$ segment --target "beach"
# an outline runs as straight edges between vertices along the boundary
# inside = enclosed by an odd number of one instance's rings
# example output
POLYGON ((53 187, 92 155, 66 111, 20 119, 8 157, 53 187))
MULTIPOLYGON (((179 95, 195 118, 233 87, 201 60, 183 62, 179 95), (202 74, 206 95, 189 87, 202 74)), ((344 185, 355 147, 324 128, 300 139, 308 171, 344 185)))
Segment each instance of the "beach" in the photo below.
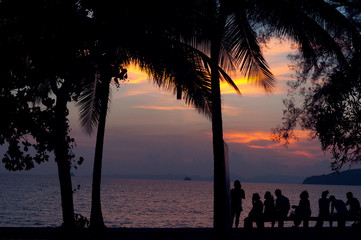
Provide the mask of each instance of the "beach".
MULTIPOLYGON (((7 228, 2 227, 0 230, 0 240, 30 240, 41 239, 45 240, 70 239, 87 239, 124 240, 210 240, 214 239, 212 228, 108 228, 105 232, 97 234, 91 233, 87 229, 69 234, 62 232, 60 228, 21 228, 17 227, 7 228)), ((230 239, 233 240, 239 239, 246 240, 261 240, 265 239, 270 240, 311 240, 315 239, 320 240, 324 239, 331 240, 338 240, 343 239, 352 240, 360 239, 361 231, 357 231, 349 227, 343 232, 338 232, 336 228, 323 228, 321 232, 316 231, 314 228, 309 228, 307 232, 304 231, 302 227, 298 228, 286 228, 280 233, 277 228, 273 229, 266 227, 263 233, 259 233, 254 228, 252 232, 245 232, 243 228, 237 230, 233 229, 230 234, 230 239)))

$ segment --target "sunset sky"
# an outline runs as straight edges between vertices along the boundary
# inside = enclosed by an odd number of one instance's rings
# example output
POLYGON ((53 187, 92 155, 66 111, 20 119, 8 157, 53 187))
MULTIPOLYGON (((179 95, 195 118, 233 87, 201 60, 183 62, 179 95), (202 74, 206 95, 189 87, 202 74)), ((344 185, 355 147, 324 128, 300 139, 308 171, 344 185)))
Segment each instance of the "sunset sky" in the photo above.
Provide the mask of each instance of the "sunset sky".
MULTIPOLYGON (((210 120, 203 116, 170 93, 158 88, 147 76, 134 67, 129 67, 128 72, 128 82, 121 84, 120 89, 113 89, 111 108, 108 117, 104 149, 103 174, 163 174, 213 176, 213 166, 211 124, 210 120)), ((281 99, 286 97, 287 91, 286 82, 291 79, 294 73, 289 70, 287 56, 291 51, 290 44, 285 42, 281 43, 277 40, 270 43, 264 51, 265 57, 278 83, 273 94, 266 94, 263 89, 252 84, 248 84, 239 75, 232 75, 242 94, 237 95, 233 89, 226 84, 222 84, 224 138, 229 147, 230 167, 231 173, 247 178, 270 174, 304 176, 329 173, 330 156, 320 150, 320 144, 315 141, 307 141, 307 133, 300 131, 300 140, 291 144, 288 148, 269 140, 271 129, 281 123, 283 105, 281 99)), ((76 140, 78 146, 75 151, 78 155, 85 157, 85 163, 75 173, 81 175, 91 175, 94 149, 95 135, 89 136, 80 129, 77 110, 71 107, 71 117, 72 135, 76 140)), ((37 167, 31 173, 57 173, 54 161, 37 167)), ((1 166, 2 173, 5 167, 1 166)))

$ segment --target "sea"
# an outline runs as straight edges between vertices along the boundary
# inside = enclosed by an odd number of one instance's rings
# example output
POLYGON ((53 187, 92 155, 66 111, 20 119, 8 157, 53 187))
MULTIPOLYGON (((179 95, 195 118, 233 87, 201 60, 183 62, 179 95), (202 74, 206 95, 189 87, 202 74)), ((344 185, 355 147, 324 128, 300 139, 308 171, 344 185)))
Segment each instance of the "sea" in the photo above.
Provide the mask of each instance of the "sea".
MULTIPOLYGON (((104 220, 107 227, 116 228, 206 228, 213 226, 213 181, 159 180, 129 179, 115 178, 102 178, 102 208, 104 220)), ((56 227, 61 225, 62 221, 59 182, 57 176, 45 176, 0 174, 0 227, 56 227)), ((309 191, 312 213, 313 217, 318 215, 318 201, 323 190, 327 190, 338 199, 346 200, 346 193, 352 191, 354 196, 361 200, 361 186, 312 185, 271 183, 251 183, 245 182, 241 184, 247 196, 243 202, 243 211, 241 215, 241 221, 247 216, 252 206, 251 199, 253 193, 259 193, 262 198, 267 190, 273 193, 278 187, 290 200, 291 205, 298 205, 300 193, 305 190, 309 191)), ((75 176, 73 180, 74 190, 74 202, 75 212, 89 219, 91 202, 91 178, 75 176)))

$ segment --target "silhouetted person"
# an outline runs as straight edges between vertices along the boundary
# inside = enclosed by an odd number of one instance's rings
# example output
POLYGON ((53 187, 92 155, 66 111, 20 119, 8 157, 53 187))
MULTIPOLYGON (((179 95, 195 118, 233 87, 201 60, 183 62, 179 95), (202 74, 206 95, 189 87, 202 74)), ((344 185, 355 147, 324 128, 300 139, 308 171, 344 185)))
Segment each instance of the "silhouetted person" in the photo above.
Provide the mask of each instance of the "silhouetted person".
POLYGON ((311 210, 310 206, 309 195, 307 191, 303 191, 300 195, 300 199, 299 204, 298 206, 294 205, 291 207, 295 209, 294 219, 294 223, 295 227, 298 227, 303 220, 303 225, 305 230, 308 228, 309 218, 311 215, 311 210))
POLYGON ((278 222, 278 227, 281 229, 283 229, 284 219, 287 217, 290 207, 289 199, 287 197, 283 196, 281 191, 280 189, 276 189, 275 191, 276 199, 276 214, 278 222))
POLYGON ((264 216, 264 221, 271 221, 272 225, 272 229, 274 227, 275 223, 276 213, 276 209, 274 199, 271 193, 272 192, 267 191, 264 196, 264 211, 263 218, 264 216))
POLYGON ((264 227, 263 216, 263 204, 260 197, 258 193, 254 193, 252 197, 252 208, 247 218, 245 218, 244 223, 245 230, 246 229, 251 229, 253 224, 251 223, 256 222, 257 228, 262 231, 264 227))
POLYGON ((235 180, 234 184, 234 188, 231 191, 231 227, 233 226, 233 222, 235 219, 235 228, 238 228, 239 223, 240 215, 243 209, 242 208, 242 199, 245 199, 245 193, 243 189, 241 188, 241 184, 239 180, 235 180))
POLYGON ((360 212, 360 204, 357 198, 353 197, 353 193, 352 192, 348 192, 346 195, 347 197, 346 206, 349 206, 348 215, 348 216, 353 218, 359 216, 360 212))
MULTIPOLYGON (((332 195, 329 199, 331 203, 331 216, 336 218, 338 222, 338 228, 341 228, 339 229, 344 230, 345 226, 345 218, 346 218, 348 214, 348 209, 347 211, 346 204, 342 200, 334 198, 336 197, 332 195), (336 210, 336 213, 333 211, 336 210)), ((331 226, 332 228, 332 222, 330 222, 331 226)))
MULTIPOLYGON (((327 196, 329 192, 328 190, 322 192, 321 197, 318 202, 319 204, 319 213, 318 217, 319 219, 316 224, 315 227, 320 229, 323 225, 323 223, 325 219, 329 219, 330 215, 330 201, 327 197, 327 196)), ((331 226, 331 223, 330 224, 331 226)))

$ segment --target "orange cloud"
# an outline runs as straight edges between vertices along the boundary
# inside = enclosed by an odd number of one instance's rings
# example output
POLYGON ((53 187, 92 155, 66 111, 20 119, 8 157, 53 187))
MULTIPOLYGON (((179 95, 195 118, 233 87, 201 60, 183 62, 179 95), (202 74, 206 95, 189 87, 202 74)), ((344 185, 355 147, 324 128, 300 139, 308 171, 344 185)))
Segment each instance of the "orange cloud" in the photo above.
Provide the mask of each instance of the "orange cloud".
POLYGON ((224 134, 224 138, 227 142, 234 143, 249 143, 254 141, 267 140, 269 141, 270 139, 270 133, 268 132, 259 131, 255 132, 249 132, 229 131, 225 131, 224 134))
MULTIPOLYGON (((257 83, 250 80, 247 80, 247 78, 243 77, 238 74, 233 79, 235 84, 236 84, 240 91, 242 95, 260 95, 260 94, 264 95, 266 92, 264 88, 260 85, 257 83)), ((274 94, 284 93, 284 89, 281 89, 278 83, 280 81, 287 81, 291 79, 291 70, 289 69, 287 64, 280 64, 271 68, 271 70, 275 77, 276 81, 276 85, 272 92, 274 94)), ((221 82, 220 87, 221 85, 221 90, 222 94, 236 94, 236 92, 233 87, 226 82, 221 82)))
POLYGON ((131 108, 147 109, 158 110, 166 111, 175 110, 188 110, 192 108, 177 106, 132 106, 131 108))
MULTIPOLYGON (((316 141, 309 141, 309 132, 300 130, 296 132, 300 140, 292 140, 286 149, 283 143, 279 143, 273 142, 270 139, 270 132, 264 131, 251 131, 247 132, 235 131, 224 131, 224 140, 228 143, 236 143, 241 144, 246 147, 255 151, 252 151, 255 156, 254 161, 261 160, 264 154, 274 154, 280 156, 272 161, 281 162, 289 166, 303 166, 308 164, 311 165, 318 161, 324 160, 328 155, 322 151, 321 151, 319 143, 316 141), (267 151, 257 151, 259 150, 269 150, 267 151), (257 153, 253 152, 256 151, 257 153)), ((234 145, 232 151, 238 152, 237 145, 234 145)))
POLYGON ((127 67, 128 81, 127 83, 132 84, 136 84, 144 82, 148 80, 149 78, 148 74, 147 74, 138 67, 138 66, 134 64, 131 64, 127 67))
POLYGON ((314 158, 314 155, 304 151, 293 151, 289 153, 293 154, 300 155, 310 158, 314 158))
POLYGON ((268 147, 264 147, 255 145, 247 145, 248 147, 258 149, 264 149, 268 147))
POLYGON ((241 114, 245 111, 240 108, 229 105, 222 105, 222 110, 223 116, 233 116, 231 117, 241 116, 241 114))
MULTIPOLYGON (((252 148, 278 148, 283 147, 283 143, 272 142, 270 138, 270 132, 266 131, 243 132, 237 131, 224 131, 224 137, 225 141, 231 143, 243 143, 252 148), (261 145, 257 145, 254 143, 258 141, 263 143, 261 145)), ((308 141, 309 136, 309 132, 300 130, 295 132, 300 142, 308 141)), ((299 147, 299 141, 291 139, 290 142, 290 146, 297 147, 299 147)), ((319 148, 313 145, 305 146, 303 144, 302 148, 313 149, 319 148)))

